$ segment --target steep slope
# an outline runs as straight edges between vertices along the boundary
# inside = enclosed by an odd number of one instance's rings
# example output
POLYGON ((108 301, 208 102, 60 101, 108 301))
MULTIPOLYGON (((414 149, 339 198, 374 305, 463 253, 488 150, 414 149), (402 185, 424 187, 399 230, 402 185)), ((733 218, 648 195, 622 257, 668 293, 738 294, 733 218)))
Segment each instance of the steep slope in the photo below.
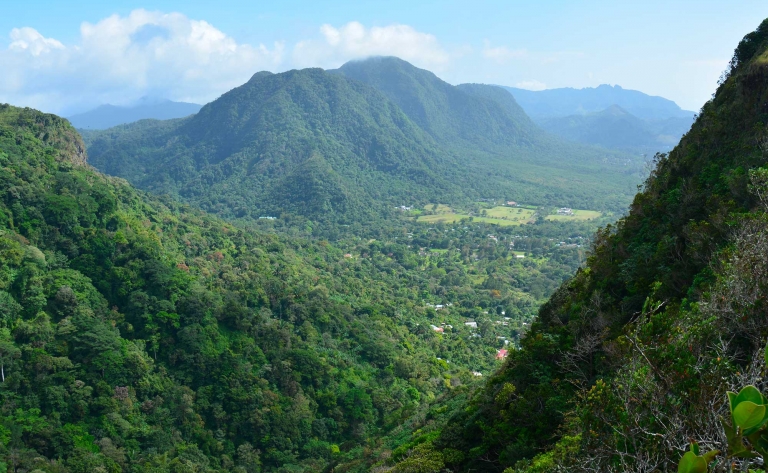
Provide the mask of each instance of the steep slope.
POLYGON ((668 118, 664 120, 650 121, 643 120, 632 115, 617 105, 613 105, 602 111, 580 115, 571 115, 566 117, 543 119, 538 123, 542 128, 561 137, 574 141, 611 148, 642 152, 652 155, 658 152, 667 152, 675 146, 684 133, 688 131, 692 120, 684 118, 668 118))
POLYGON ((416 201, 447 200, 457 191, 458 172, 449 154, 439 152, 436 144, 417 127, 393 104, 373 89, 316 68, 279 74, 258 73, 248 82, 207 105, 194 117, 174 123, 140 123, 94 135, 90 149, 91 161, 97 168, 123 175, 142 188, 179 195, 210 210, 237 217, 293 213, 327 221, 365 219, 375 212, 416 201))
MULTIPOLYGON (((537 204, 603 210, 623 208, 639 178, 642 164, 625 154, 568 143, 545 134, 527 119, 509 94, 490 86, 453 87, 397 59, 384 64, 430 76, 446 94, 426 92, 423 107, 410 118, 396 103, 370 85, 344 75, 312 69, 275 74, 260 72, 247 83, 205 106, 196 116, 176 121, 144 121, 99 132, 84 133, 93 165, 102 171, 122 177, 147 190, 175 195, 205 209, 232 218, 280 217, 279 222, 303 228, 308 219, 322 225, 311 225, 316 233, 355 223, 368 225, 382 218, 392 220, 399 205, 417 206, 432 202, 465 205, 482 198, 506 198, 537 204)), ((413 88, 411 81, 402 90, 413 88)))
POLYGON ((650 96, 638 91, 603 84, 595 88, 574 89, 570 88, 550 89, 539 91, 533 91, 510 87, 503 87, 513 95, 517 102, 530 117, 537 121, 544 119, 599 112, 613 105, 617 105, 631 114, 642 119, 651 120, 656 120, 676 117, 681 118, 692 117, 695 113, 683 110, 673 101, 657 96, 650 96))
MULTIPOLYGON (((543 308, 519 350, 512 355, 471 404, 459 410, 451 423, 431 433, 421 431, 409 458, 402 461, 401 472, 414 464, 448 466, 454 471, 544 472, 549 471, 673 471, 693 438, 706 450, 720 450, 718 465, 731 465, 734 443, 727 444, 718 416, 730 421, 727 392, 749 384, 765 387, 763 349, 768 329, 764 307, 768 297, 765 253, 768 249, 768 127, 768 19, 738 45, 727 76, 690 131, 669 155, 661 158, 641 193, 636 196, 628 216, 598 233, 588 265, 560 289, 543 308)), ((744 469, 757 468, 766 460, 745 447, 754 460, 738 460, 744 469)))
MULTIPOLYGON (((394 428, 451 387, 473 382, 468 366, 492 365, 493 346, 440 338, 431 330, 422 330, 431 320, 422 300, 437 283, 421 270, 409 271, 385 253, 402 250, 365 245, 369 256, 351 259, 334 247, 242 229, 168 199, 160 200, 130 187, 125 181, 98 174, 86 164, 82 141, 66 119, 0 104, 0 455, 0 470, 60 473, 118 472, 318 472, 343 459, 358 457, 366 441, 394 428), (436 356, 451 357, 450 365, 436 356)), ((481 302, 467 293, 467 306, 474 308, 481 302)))
MULTIPOLYGON (((530 146, 537 137, 538 130, 513 99, 501 104, 484 94, 472 94, 470 86, 463 88, 453 86, 441 80, 431 72, 417 68, 407 62, 395 57, 374 57, 367 60, 347 62, 337 72, 375 87, 396 103, 411 119, 437 140, 465 148, 479 148, 492 151, 500 146, 530 146)), ((473 90, 478 90, 483 86, 476 86, 473 90)))
POLYGON ((108 104, 100 106, 95 109, 68 117, 73 126, 79 129, 100 130, 145 119, 151 119, 164 120, 185 117, 197 113, 202 106, 197 104, 164 100, 150 103, 141 103, 134 106, 116 106, 108 104))

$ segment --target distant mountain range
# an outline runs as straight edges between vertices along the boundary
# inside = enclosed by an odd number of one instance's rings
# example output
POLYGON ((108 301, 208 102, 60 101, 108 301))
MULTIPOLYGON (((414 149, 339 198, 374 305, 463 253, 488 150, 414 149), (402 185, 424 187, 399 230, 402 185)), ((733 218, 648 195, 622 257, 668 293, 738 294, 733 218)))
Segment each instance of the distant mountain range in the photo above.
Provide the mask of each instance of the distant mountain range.
POLYGON ((164 120, 185 117, 197 113, 202 106, 197 104, 182 102, 175 102, 168 100, 161 100, 157 101, 145 99, 132 106, 117 106, 108 104, 100 106, 95 109, 68 117, 69 122, 76 128, 83 129, 100 130, 144 119, 153 119, 164 120))
POLYGON ((543 119, 539 121, 539 125, 546 130, 570 140, 617 149, 642 151, 650 154, 671 150, 679 141, 681 136, 689 130, 693 122, 693 117, 670 117, 665 119, 643 120, 629 113, 618 105, 611 105, 607 109, 582 115, 573 115, 562 117, 543 119))
POLYGON ((683 134, 690 129, 695 113, 681 109, 675 102, 661 97, 648 95, 638 91, 625 89, 619 86, 601 85, 595 88, 578 89, 566 88, 533 91, 509 87, 502 87, 512 94, 528 116, 544 129, 563 138, 583 143, 647 154, 669 151, 678 143, 683 134))
POLYGON ((673 101, 657 96, 651 96, 639 91, 604 84, 594 88, 575 89, 571 88, 562 88, 533 91, 510 87, 503 87, 513 95, 518 103, 533 120, 538 121, 544 119, 562 117, 572 115, 582 115, 602 111, 613 105, 617 105, 632 115, 645 120, 657 120, 675 117, 682 118, 693 118, 694 112, 683 110, 673 101))
POLYGON ((169 121, 143 121, 102 131, 84 132, 91 164, 106 173, 120 176, 145 189, 179 196, 194 204, 228 217, 295 216, 328 223, 366 222, 395 211, 395 206, 434 203, 470 203, 482 198, 504 198, 540 204, 566 205, 578 208, 623 208, 640 178, 641 163, 624 153, 566 142, 540 130, 504 89, 486 85, 451 86, 431 73, 396 58, 376 58, 349 63, 334 72, 317 69, 294 70, 278 74, 263 72, 202 108, 195 116, 169 121))

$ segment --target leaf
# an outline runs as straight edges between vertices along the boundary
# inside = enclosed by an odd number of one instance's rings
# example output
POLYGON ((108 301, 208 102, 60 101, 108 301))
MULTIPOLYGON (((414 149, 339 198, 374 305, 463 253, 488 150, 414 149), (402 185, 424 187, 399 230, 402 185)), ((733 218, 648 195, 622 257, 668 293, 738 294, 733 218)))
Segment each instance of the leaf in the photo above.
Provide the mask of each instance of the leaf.
POLYGON ((768 455, 768 433, 763 432, 749 437, 750 442, 752 443, 756 451, 760 453, 764 458, 768 455))
POLYGON ((732 413, 736 405, 735 401, 737 397, 737 394, 733 392, 729 391, 727 393, 729 404, 732 413))
POLYGON ((740 427, 745 430, 758 426, 764 419, 766 411, 766 407, 762 405, 759 405, 751 401, 744 401, 737 404, 733 412, 733 419, 737 427, 740 427))
POLYGON ((691 442, 690 447, 690 451, 696 455, 700 455, 700 451, 699 446, 697 442, 691 442))
POLYGON ((678 466, 678 473, 707 473, 708 467, 706 460, 702 457, 697 455, 690 451, 688 451, 683 456, 678 466))
POLYGON ((758 405, 761 405, 763 402, 763 397, 759 390, 755 386, 749 385, 741 389, 736 398, 734 402, 734 407, 736 407, 742 402, 748 401, 758 405))
POLYGON ((714 458, 721 452, 718 450, 712 450, 703 455, 703 457, 706 463, 709 464, 716 459, 714 458))

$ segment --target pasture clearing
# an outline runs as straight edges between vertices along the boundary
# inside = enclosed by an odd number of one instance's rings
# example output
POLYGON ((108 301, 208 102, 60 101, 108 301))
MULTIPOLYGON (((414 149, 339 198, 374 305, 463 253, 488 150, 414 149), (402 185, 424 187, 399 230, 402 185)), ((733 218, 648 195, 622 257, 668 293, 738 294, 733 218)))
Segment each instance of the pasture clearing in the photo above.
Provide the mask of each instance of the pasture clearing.
POLYGON ((601 217, 602 213, 596 211, 588 210, 581 210, 573 209, 573 215, 549 215, 545 217, 546 220, 555 221, 585 221, 595 219, 601 217))

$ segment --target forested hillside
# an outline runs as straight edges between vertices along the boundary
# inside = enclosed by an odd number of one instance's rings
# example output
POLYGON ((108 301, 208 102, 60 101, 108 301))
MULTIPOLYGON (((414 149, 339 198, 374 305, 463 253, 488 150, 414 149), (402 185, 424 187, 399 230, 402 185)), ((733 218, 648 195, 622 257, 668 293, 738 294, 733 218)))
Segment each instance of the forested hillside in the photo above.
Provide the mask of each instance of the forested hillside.
POLYGON ((656 168, 635 199, 627 216, 598 232, 588 263, 545 304, 528 334, 521 341, 521 350, 512 352, 504 366, 451 421, 415 435, 409 453, 401 452, 394 471, 500 471, 513 472, 580 471, 676 471, 684 452, 687 459, 679 471, 743 471, 763 465, 765 452, 763 419, 766 387, 764 349, 768 332, 765 308, 768 283, 765 260, 768 225, 768 106, 768 19, 738 45, 728 72, 712 100, 705 105, 692 129, 669 155, 658 156, 656 168), (754 404, 748 424, 743 413, 754 404), (749 395, 750 404, 740 404, 749 395))
POLYGON ((13 471, 249 471, 318 471, 338 459, 358 457, 360 445, 427 406, 441 392, 472 383, 471 369, 492 370, 496 332, 472 338, 460 322, 488 305, 511 305, 515 293, 480 288, 451 297, 457 337, 441 337, 427 327, 436 314, 425 302, 446 272, 423 272, 419 266, 430 263, 402 246, 365 246, 351 259, 331 246, 244 231, 169 200, 162 201, 136 191, 125 182, 96 173, 86 165, 82 141, 64 119, 4 105, 0 109, 0 325, 0 465, 13 471))
POLYGON ((99 132, 84 132, 91 163, 103 172, 125 178, 137 186, 157 193, 166 193, 225 217, 256 221, 261 217, 276 217, 283 227, 307 229, 313 236, 332 237, 344 225, 364 225, 369 230, 396 219, 398 206, 421 206, 431 202, 465 204, 482 199, 514 199, 537 204, 604 210, 624 209, 642 172, 642 161, 622 153, 570 144, 548 136, 531 123, 509 94, 489 86, 453 87, 405 62, 393 59, 385 64, 395 74, 429 75, 431 81, 423 91, 415 81, 404 84, 398 92, 420 95, 421 112, 374 86, 335 72, 311 69, 275 74, 263 72, 205 107, 193 118, 171 121, 144 121, 99 132))
POLYGON ((613 105, 602 111, 581 115, 544 119, 539 121, 540 126, 546 130, 564 138, 579 142, 652 155, 658 152, 668 152, 678 144, 679 140, 689 129, 694 119, 685 117, 677 118, 669 118, 651 121, 639 119, 617 105, 613 105))
POLYGON ((497 349, 515 347, 541 303, 584 259, 582 246, 595 224, 544 221, 523 227, 476 224, 383 226, 377 240, 346 239, 339 246, 245 230, 169 199, 145 195, 120 179, 103 176, 88 166, 82 140, 63 118, 3 104, 0 108, 0 410, 0 465, 12 471, 77 472, 106 471, 166 472, 265 471, 315 472, 336 465, 359 470, 374 462, 368 445, 408 446, 411 432, 427 418, 449 415, 443 400, 457 406, 498 366, 497 349))

